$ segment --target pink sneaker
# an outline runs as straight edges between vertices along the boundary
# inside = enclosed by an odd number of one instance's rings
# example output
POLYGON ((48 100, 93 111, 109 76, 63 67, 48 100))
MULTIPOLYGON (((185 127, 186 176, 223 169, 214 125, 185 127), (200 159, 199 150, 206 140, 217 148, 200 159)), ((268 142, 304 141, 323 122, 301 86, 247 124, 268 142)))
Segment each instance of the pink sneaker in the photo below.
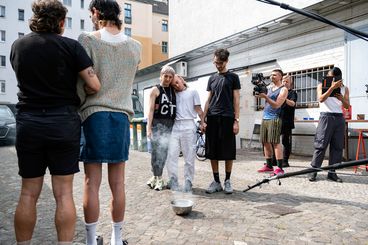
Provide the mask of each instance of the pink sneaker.
POLYGON ((274 175, 277 175, 284 174, 284 170, 280 169, 281 168, 276 168, 274 172, 274 175))
POLYGON ((273 172, 274 171, 272 167, 271 168, 265 164, 262 168, 257 171, 261 173, 264 172, 273 172))

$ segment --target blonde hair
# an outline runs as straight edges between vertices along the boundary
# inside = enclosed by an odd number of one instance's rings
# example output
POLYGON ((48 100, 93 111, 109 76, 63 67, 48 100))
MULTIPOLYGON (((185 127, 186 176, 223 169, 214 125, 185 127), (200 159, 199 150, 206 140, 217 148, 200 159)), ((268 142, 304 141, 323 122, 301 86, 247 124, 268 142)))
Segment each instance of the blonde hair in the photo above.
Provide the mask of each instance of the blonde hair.
POLYGON ((174 75, 179 78, 183 83, 183 84, 187 89, 188 87, 187 83, 184 79, 184 78, 177 74, 174 75))
POLYGON ((287 74, 283 76, 282 81, 286 80, 287 79, 288 79, 290 84, 290 88, 294 88, 294 86, 293 77, 288 74, 287 74))
POLYGON ((170 74, 174 77, 175 75, 175 70, 170 66, 166 65, 164 66, 163 66, 161 70, 160 75, 167 74, 167 73, 170 74))

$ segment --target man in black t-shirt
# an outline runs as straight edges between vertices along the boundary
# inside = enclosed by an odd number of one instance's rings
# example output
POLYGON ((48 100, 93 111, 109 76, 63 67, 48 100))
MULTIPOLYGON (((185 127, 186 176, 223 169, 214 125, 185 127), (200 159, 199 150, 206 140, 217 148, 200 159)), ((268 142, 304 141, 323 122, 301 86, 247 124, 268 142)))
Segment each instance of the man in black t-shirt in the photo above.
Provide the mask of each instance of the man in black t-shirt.
POLYGON ((59 242, 70 245, 74 236, 76 213, 72 192, 74 173, 79 172, 78 160, 79 154, 80 128, 80 119, 77 111, 80 101, 76 92, 76 87, 78 75, 85 81, 85 89, 87 94, 94 94, 100 89, 100 83, 92 68, 92 62, 81 45, 77 41, 60 36, 64 30, 64 23, 67 10, 58 0, 35 0, 32 5, 33 16, 30 21, 31 33, 15 41, 11 49, 10 60, 18 82, 19 91, 18 95, 19 103, 17 104, 18 112, 16 120, 17 125, 16 146, 19 170, 19 174, 22 178, 22 188, 14 219, 16 239, 18 243, 30 244, 36 221, 36 204, 42 189, 44 176, 47 168, 52 176, 52 187, 56 203, 55 222, 59 242))
POLYGON ((283 149, 283 167, 289 167, 289 162, 288 162, 292 147, 292 129, 296 128, 294 127, 295 108, 297 99, 297 95, 296 91, 292 89, 293 85, 291 76, 287 75, 283 77, 283 84, 288 90, 288 95, 286 100, 282 108, 281 116, 282 122, 282 126, 281 130, 283 149))
POLYGON ((218 166, 219 160, 225 160, 225 169, 226 175, 224 185, 224 192, 230 195, 233 191, 230 181, 230 177, 232 169, 233 160, 235 160, 236 150, 235 136, 239 131, 239 109, 240 87, 240 81, 238 75, 227 70, 226 66, 228 62, 229 52, 225 49, 217 49, 214 54, 214 63, 218 72, 212 75, 209 79, 207 87, 208 95, 204 110, 204 118, 206 118, 206 123, 203 122, 202 129, 206 131, 206 157, 211 160, 211 165, 214 177, 214 181, 210 185, 206 192, 211 193, 222 191, 223 189, 220 182, 218 166))

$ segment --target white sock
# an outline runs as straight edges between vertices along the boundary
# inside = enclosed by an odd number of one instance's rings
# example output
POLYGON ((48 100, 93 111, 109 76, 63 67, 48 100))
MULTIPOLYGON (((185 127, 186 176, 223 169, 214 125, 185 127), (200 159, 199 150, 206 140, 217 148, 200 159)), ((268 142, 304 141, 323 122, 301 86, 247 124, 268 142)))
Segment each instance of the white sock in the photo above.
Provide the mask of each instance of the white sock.
POLYGON ((123 225, 124 221, 120 221, 122 222, 112 222, 112 228, 111 241, 111 245, 122 245, 122 235, 123 225))
POLYGON ((29 241, 17 242, 17 245, 31 245, 31 240, 27 240, 29 241))
POLYGON ((86 245, 97 245, 96 234, 97 221, 93 223, 85 223, 86 233, 86 245))

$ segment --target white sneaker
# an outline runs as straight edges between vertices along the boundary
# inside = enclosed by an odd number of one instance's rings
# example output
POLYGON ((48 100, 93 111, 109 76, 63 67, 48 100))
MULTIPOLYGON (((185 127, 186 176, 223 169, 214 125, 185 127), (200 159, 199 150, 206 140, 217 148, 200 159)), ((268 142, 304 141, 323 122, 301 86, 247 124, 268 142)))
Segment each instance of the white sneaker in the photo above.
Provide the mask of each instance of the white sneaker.
POLYGON ((154 189, 158 191, 161 191, 165 186, 164 180, 161 178, 162 179, 157 179, 154 189))
POLYGON ((189 193, 187 192, 192 192, 192 184, 190 180, 186 179, 185 182, 183 192, 189 193))
POLYGON ((152 190, 155 186, 157 181, 157 177, 156 176, 152 176, 147 182, 147 184, 152 190))
POLYGON ((230 179, 229 179, 225 181, 224 184, 224 192, 227 194, 231 194, 233 193, 233 189, 231 185, 230 179))
POLYGON ((103 237, 101 236, 96 236, 96 244, 99 245, 103 245, 103 237))
POLYGON ((213 181, 210 185, 206 191, 206 193, 211 194, 213 193, 222 191, 223 189, 220 182, 213 181))

